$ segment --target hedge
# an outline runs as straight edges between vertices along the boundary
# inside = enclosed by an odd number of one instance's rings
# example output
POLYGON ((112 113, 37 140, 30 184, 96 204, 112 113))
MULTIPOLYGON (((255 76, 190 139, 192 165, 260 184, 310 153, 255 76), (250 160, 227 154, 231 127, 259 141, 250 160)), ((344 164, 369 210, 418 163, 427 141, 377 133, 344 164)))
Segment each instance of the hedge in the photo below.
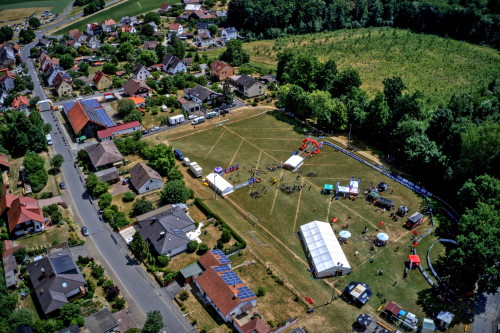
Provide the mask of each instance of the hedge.
POLYGON ((209 208, 208 208, 200 198, 196 197, 194 201, 198 208, 206 214, 208 218, 212 217, 218 220, 222 225, 222 226, 230 231, 232 236, 238 243, 238 247, 231 247, 230 249, 224 250, 225 254, 229 254, 240 250, 246 248, 247 244, 240 236, 240 235, 235 232, 220 216, 216 214, 209 208))

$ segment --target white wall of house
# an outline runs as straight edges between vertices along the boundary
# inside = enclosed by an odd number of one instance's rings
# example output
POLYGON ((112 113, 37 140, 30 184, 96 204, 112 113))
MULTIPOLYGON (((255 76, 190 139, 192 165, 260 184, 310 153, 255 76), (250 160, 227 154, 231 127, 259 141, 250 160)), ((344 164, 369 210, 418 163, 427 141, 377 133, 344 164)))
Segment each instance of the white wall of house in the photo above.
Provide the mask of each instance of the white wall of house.
POLYGON ((137 75, 133 75, 133 76, 136 80, 143 81, 144 81, 151 76, 151 73, 145 68, 143 66, 137 75))
POLYGON ((163 181, 159 179, 150 179, 150 180, 143 185, 143 186, 136 190, 140 194, 150 191, 152 191, 158 189, 160 189, 163 185, 163 181))
POLYGON ((187 68, 186 65, 181 62, 179 62, 175 67, 169 70, 169 73, 174 74, 181 72, 187 72, 187 68))
POLYGON ((264 87, 262 84, 258 83, 257 83, 248 88, 245 87, 243 92, 245 96, 249 97, 253 97, 262 95, 264 92, 264 87))
POLYGON ((26 223, 33 222, 33 226, 29 227, 29 228, 16 231, 14 232, 15 236, 20 236, 31 233, 35 232, 39 232, 43 230, 44 227, 43 224, 37 221, 35 221, 31 220, 31 221, 24 222, 26 223))

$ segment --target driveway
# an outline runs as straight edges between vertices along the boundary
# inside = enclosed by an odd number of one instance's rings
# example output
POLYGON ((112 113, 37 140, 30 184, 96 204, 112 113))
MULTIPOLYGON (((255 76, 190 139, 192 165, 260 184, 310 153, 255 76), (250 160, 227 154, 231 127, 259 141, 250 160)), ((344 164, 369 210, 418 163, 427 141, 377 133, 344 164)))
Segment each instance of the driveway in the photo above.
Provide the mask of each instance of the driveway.
POLYGON ((54 196, 54 197, 46 199, 39 199, 39 206, 42 208, 46 206, 48 206, 52 204, 58 204, 59 202, 63 202, 63 199, 60 197, 62 196, 54 196))
POLYGON ((112 185, 112 194, 113 196, 121 194, 129 190, 131 190, 130 184, 129 183, 123 184, 123 177, 121 177, 119 182, 116 183, 112 185))

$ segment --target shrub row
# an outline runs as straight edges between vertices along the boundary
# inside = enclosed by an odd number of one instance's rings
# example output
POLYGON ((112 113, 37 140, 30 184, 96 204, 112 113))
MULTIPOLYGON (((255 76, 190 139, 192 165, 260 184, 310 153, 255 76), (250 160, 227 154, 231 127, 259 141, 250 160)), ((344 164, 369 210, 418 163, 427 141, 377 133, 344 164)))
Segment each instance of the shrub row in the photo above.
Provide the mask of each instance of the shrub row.
POLYGON ((233 238, 238 242, 238 246, 234 246, 229 249, 225 250, 225 254, 229 254, 245 248, 247 245, 244 239, 232 229, 221 217, 213 212, 210 208, 208 208, 200 198, 196 197, 194 201, 198 208, 207 215, 207 219, 212 217, 218 220, 222 225, 222 226, 230 231, 233 238))

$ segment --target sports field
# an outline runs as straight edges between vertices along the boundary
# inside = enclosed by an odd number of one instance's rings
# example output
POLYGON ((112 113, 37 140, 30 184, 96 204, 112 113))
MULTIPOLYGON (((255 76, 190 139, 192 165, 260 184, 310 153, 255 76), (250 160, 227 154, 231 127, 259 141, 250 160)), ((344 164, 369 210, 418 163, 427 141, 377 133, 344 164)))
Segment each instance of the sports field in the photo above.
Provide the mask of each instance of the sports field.
MULTIPOLYGON (((192 161, 196 161, 204 170, 205 175, 218 166, 225 168, 239 163, 239 171, 226 174, 225 179, 236 184, 249 178, 251 168, 260 170, 261 183, 239 189, 224 199, 214 199, 213 191, 202 185, 202 180, 186 176, 187 183, 205 203, 220 215, 245 238, 249 246, 259 259, 270 264, 280 272, 299 295, 311 297, 317 306, 328 302, 332 296, 332 285, 338 282, 337 291, 342 290, 348 282, 361 280, 371 285, 374 295, 362 311, 375 313, 383 298, 396 302, 407 310, 422 316, 423 310, 418 303, 429 286, 417 270, 411 272, 410 277, 403 279, 404 263, 408 256, 412 233, 402 227, 403 219, 394 222, 389 217, 389 213, 376 208, 361 197, 355 200, 343 199, 335 200, 331 197, 320 193, 324 184, 347 184, 351 177, 360 178, 363 189, 383 181, 390 185, 390 189, 384 196, 394 201, 396 206, 407 205, 412 213, 420 208, 421 199, 408 189, 390 181, 379 173, 330 147, 323 146, 321 153, 307 160, 301 168, 302 176, 298 177, 290 171, 279 169, 272 171, 267 170, 267 166, 285 161, 293 151, 299 148, 306 135, 300 127, 282 114, 260 114, 256 109, 237 115, 226 122, 215 125, 221 118, 211 120, 193 131, 186 128, 162 133, 154 142, 164 141, 179 149, 192 161), (352 236, 343 248, 352 267, 352 272, 348 277, 319 280, 312 279, 307 270, 308 262, 296 233, 301 225, 314 220, 331 221, 332 217, 339 220, 332 227, 338 232, 348 223, 352 236), (369 239, 377 234, 377 227, 391 236, 387 246, 370 250, 369 239), (303 185, 302 190, 287 195, 278 188, 284 185, 303 185), (251 198, 250 193, 257 190, 264 194, 259 198, 251 198), (308 171, 316 171, 317 177, 306 177, 308 171), (283 181, 271 186, 271 178, 283 181), (378 270, 384 270, 382 277, 375 274, 378 270), (367 234, 362 234, 365 227, 369 230, 367 234), (383 227, 378 226, 383 221, 383 227)), ((315 314, 301 318, 306 323, 316 323, 306 326, 312 332, 325 332, 320 325, 324 324, 343 332, 347 331, 359 312, 339 299, 330 305, 318 308, 315 314)), ((429 236, 422 244, 422 254, 435 237, 429 236)), ((428 229, 429 225, 425 223, 416 230, 422 232, 428 229)))
MULTIPOLYGON (((274 40, 262 40, 243 44, 243 48, 248 51, 251 57, 251 64, 266 71, 276 68, 278 53, 287 49, 317 57, 322 61, 333 58, 341 71, 351 67, 359 72, 363 81, 362 88, 372 96, 383 89, 382 80, 387 77, 398 76, 402 77, 410 92, 422 91, 427 99, 426 104, 435 106, 448 101, 453 94, 473 91, 486 86, 500 74, 500 54, 491 48, 431 35, 418 34, 398 29, 385 27, 383 28, 365 28, 286 37, 274 40)), ((221 48, 205 52, 215 58, 225 50, 221 48)))

